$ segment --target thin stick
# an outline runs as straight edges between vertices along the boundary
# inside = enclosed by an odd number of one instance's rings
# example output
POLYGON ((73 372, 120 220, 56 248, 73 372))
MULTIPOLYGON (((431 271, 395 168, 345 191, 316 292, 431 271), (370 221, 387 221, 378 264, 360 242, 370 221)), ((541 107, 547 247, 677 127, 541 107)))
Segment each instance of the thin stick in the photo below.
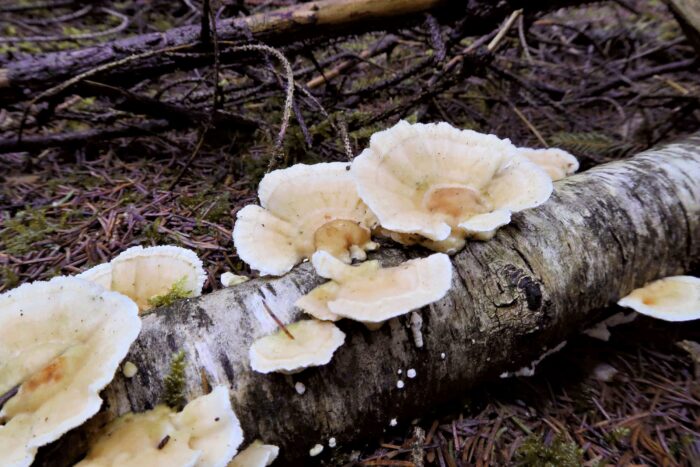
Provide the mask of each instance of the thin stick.
POLYGON ((4 394, 3 393, 0 397, 0 408, 1 410, 4 405, 4 404, 17 394, 21 385, 19 384, 18 384, 12 388, 4 394))
POLYGON ((493 52, 496 49, 515 22, 522 13, 523 9, 519 9, 512 12, 512 13, 504 25, 492 41, 488 44, 487 49, 489 52, 493 52))
POLYGON ((265 301, 262 302, 262 303, 264 307, 267 312, 272 318, 276 323, 290 339, 295 339, 294 337, 285 326, 279 319, 272 311, 265 301))
POLYGON ((541 134, 537 129, 525 115, 516 107, 512 104, 512 109, 516 114, 526 125, 540 142, 544 147, 548 148, 549 146, 548 144, 541 134))

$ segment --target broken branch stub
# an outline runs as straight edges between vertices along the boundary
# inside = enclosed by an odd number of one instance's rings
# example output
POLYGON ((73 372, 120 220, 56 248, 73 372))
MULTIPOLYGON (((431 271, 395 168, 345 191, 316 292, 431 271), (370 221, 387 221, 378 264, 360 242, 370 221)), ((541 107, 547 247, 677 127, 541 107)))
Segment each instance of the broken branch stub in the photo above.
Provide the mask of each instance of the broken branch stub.
MULTIPOLYGON (((409 315, 389 320, 383 328, 372 333, 361 324, 343 320, 337 324, 348 337, 329 364, 291 376, 255 373, 250 367, 247 351, 254 340, 279 329, 260 304, 265 300, 284 324, 297 320, 302 312, 291 306, 299 297, 323 282, 306 262, 279 279, 257 279, 195 299, 187 300, 145 316, 142 332, 127 358, 138 366, 139 374, 128 380, 119 375, 103 395, 108 402, 99 417, 42 452, 45 466, 61 458, 65 466, 81 454, 84 437, 100 423, 128 410, 141 411, 157 403, 172 352, 183 348, 189 356, 186 393, 189 400, 202 394, 202 371, 211 383, 230 385, 233 406, 241 421, 247 443, 255 439, 279 446, 281 465, 311 465, 334 450, 326 448, 318 457, 309 458, 309 449, 333 437, 338 445, 379 436, 394 418, 401 426, 440 404, 450 402, 481 381, 518 368, 538 357, 539 349, 554 346, 570 334, 580 332, 598 310, 616 302, 633 289, 655 279, 690 271, 700 263, 700 134, 683 141, 644 153, 630 160, 603 165, 556 183, 553 197, 540 207, 519 213, 488 242, 471 242, 452 259, 454 271, 451 289, 445 298, 418 311, 422 318, 422 347, 415 346, 409 315), (405 380, 403 388, 398 388, 396 370, 413 368, 417 377, 405 380), (294 387, 300 383, 306 388, 301 394, 294 387)), ((384 247, 374 256, 386 266, 394 266, 425 251, 384 247)))

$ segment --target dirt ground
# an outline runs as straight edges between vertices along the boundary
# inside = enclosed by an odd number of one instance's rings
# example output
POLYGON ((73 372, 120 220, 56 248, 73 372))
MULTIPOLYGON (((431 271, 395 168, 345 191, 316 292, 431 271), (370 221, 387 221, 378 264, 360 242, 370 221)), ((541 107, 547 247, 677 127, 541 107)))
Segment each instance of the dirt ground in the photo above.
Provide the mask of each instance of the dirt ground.
MULTIPOLYGON (((700 80, 695 52, 661 1, 622 1, 568 8, 516 21, 494 52, 479 54, 478 64, 450 74, 442 66, 481 38, 456 34, 454 26, 427 22, 393 33, 391 52, 359 57, 389 35, 380 31, 313 46, 288 56, 296 80, 307 85, 298 94, 282 147, 288 163, 346 159, 348 150, 357 155, 373 132, 403 118, 422 122, 444 120, 457 126, 493 133, 526 147, 560 146, 579 156, 584 170, 700 129, 700 80), (311 84, 320 73, 346 61, 350 64, 326 84, 311 84)), ((144 79, 130 86, 131 91, 200 111, 220 92, 222 110, 239 113, 259 123, 255 131, 203 123, 122 138, 97 138, 30 151, 0 153, 0 293, 25 282, 76 273, 107 260, 131 245, 177 244, 194 249, 204 261, 208 276, 206 292, 220 288, 219 277, 224 271, 251 274, 232 249, 231 230, 237 210, 256 200, 256 185, 277 145, 285 101, 283 68, 259 57, 252 63, 231 62, 144 79)), ((465 395, 463 407, 436 407, 434 416, 417 420, 415 426, 387 427, 386 436, 371 446, 340 446, 337 463, 396 466, 424 465, 700 465, 700 385, 693 357, 675 344, 683 340, 700 341, 700 325, 670 325, 643 318, 615 330, 610 343, 579 336, 536 368, 536 376, 501 379, 465 395)), ((199 1, 127 0, 87 9, 80 5, 12 11, 0 5, 0 66, 29 54, 69 48, 199 22, 199 1)), ((47 115, 32 107, 22 132, 27 135, 78 134, 91 130, 142 127, 152 116, 126 110, 108 97, 70 94, 47 115)), ((0 109, 0 141, 15 138, 28 102, 17 102, 0 109)), ((251 1, 223 3, 218 14, 248 14, 294 2, 251 1)))

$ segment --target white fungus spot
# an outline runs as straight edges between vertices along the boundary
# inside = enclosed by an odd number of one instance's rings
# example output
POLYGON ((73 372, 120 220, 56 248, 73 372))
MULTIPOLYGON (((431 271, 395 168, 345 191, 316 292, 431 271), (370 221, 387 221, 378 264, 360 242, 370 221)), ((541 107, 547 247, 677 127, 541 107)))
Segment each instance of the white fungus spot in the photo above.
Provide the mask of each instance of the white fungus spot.
POLYGON ((138 369, 135 364, 130 361, 126 361, 123 366, 122 370, 123 374, 126 378, 130 378, 134 377, 137 373, 138 369))
POLYGON ((398 369, 397 372, 397 374, 401 375, 403 371, 402 369, 398 369))
POLYGON ((296 392, 300 395, 302 395, 305 393, 306 389, 304 384, 300 382, 296 382, 298 383, 295 383, 295 388, 296 392))
POLYGON ((443 351, 440 356, 442 360, 443 358, 443 361, 446 357, 446 355, 443 351))
POLYGON ((320 444, 316 444, 313 448, 310 449, 309 454, 312 457, 319 455, 323 450, 324 448, 324 446, 320 444))
POLYGON ((396 418, 392 418, 389 423, 389 425, 393 427, 396 426, 397 426, 398 423, 396 418))
POLYGON ((412 368, 407 371, 407 376, 410 378, 415 378, 417 373, 415 369, 412 368))
POLYGON ((397 388, 400 389, 404 388, 405 385, 403 381, 402 380, 398 380, 396 384, 397 388))
POLYGON ((337 444, 336 438, 332 437, 328 440, 328 446, 331 448, 335 448, 337 444))

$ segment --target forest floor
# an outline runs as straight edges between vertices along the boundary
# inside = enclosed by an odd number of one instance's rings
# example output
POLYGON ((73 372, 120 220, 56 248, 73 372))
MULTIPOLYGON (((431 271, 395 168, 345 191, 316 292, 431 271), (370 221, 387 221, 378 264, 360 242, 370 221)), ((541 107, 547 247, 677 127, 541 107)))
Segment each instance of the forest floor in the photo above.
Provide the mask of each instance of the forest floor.
MULTIPOLYGON (((362 150, 372 133, 402 118, 422 122, 444 120, 456 126, 498 134, 521 146, 566 148, 580 158, 584 170, 700 129, 700 82, 695 54, 661 1, 618 1, 570 8, 516 21, 494 53, 483 53, 475 66, 450 75, 437 68, 479 40, 432 21, 392 32, 390 53, 359 55, 387 40, 388 33, 370 33, 317 46, 289 58, 297 81, 306 85, 307 94, 299 92, 283 147, 289 163, 344 159, 362 150), (322 67, 326 72, 344 61, 349 65, 328 83, 314 81, 322 67)), ((50 146, 31 152, 0 153, 0 292, 25 282, 76 273, 108 260, 131 245, 177 244, 194 249, 203 260, 209 277, 206 292, 220 288, 219 276, 226 271, 251 274, 234 252, 230 233, 237 210, 256 200, 256 185, 275 147, 284 107, 284 72, 266 59, 256 64, 230 63, 145 79, 130 88, 157 99, 201 110, 220 91, 223 109, 239 112, 261 123, 254 131, 202 123, 193 127, 117 139, 91 139, 71 145, 50 146)), ((700 465, 700 381, 694 358, 675 344, 686 339, 700 342, 700 325, 669 325, 643 318, 615 330, 609 343, 578 336, 538 367, 535 376, 501 379, 465 395, 465 406, 436 408, 434 417, 416 421, 416 426, 387 427, 386 437, 367 447, 338 447, 336 459, 352 457, 362 465, 534 465, 700 465)), ((0 5, 0 66, 26 55, 67 48, 199 22, 200 1, 123 0, 99 8, 77 3, 58 8, 12 11, 0 5)), ((103 96, 67 96, 46 119, 31 113, 23 130, 26 135, 73 134, 111 126, 138 127, 146 117, 130 113, 103 96)), ((0 140, 16 136, 25 107, 20 102, 0 109, 0 140)), ((247 14, 292 3, 281 1, 229 2, 217 12, 226 15, 247 14)))

